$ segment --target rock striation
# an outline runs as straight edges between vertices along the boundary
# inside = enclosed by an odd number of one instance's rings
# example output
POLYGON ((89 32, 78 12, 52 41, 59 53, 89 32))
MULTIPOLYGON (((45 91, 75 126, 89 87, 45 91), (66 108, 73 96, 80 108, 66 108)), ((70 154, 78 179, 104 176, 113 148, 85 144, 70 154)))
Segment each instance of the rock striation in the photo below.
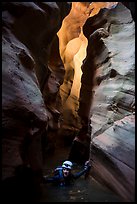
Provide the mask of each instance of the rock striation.
MULTIPOLYGON (((89 156, 92 161, 92 175, 101 182, 104 183, 121 196, 124 201, 134 201, 134 189, 135 167, 134 163, 135 153, 134 151, 135 125, 135 27, 134 16, 135 12, 132 4, 120 3, 114 8, 110 10, 103 8, 99 13, 94 16, 90 17, 89 2, 74 2, 73 4, 65 2, 3 2, 2 5, 2 109, 2 128, 3 132, 2 141, 2 180, 12 178, 17 174, 21 175, 21 182, 23 187, 27 186, 30 173, 26 173, 28 177, 24 176, 22 166, 26 168, 32 168, 31 174, 34 186, 40 183, 43 165, 43 155, 47 152, 54 151, 54 146, 57 140, 62 140, 58 136, 62 134, 81 144, 87 139, 86 147, 90 148, 90 154, 89 156), (80 136, 76 136, 75 133, 82 127, 80 136), (51 145, 50 151, 48 144, 51 145)), ((12 187, 10 185, 9 192, 11 191, 12 187)), ((78 159, 79 154, 75 155, 78 159)), ((86 150, 86 159, 88 154, 86 150)), ((82 160, 85 158, 82 154, 82 160)), ((21 191, 24 193, 24 187, 21 191)), ((13 194, 17 192, 13 190, 13 194)), ((16 189, 19 189, 17 184, 16 189)))
POLYGON ((2 125, 3 129, 2 146, 2 179, 6 179, 15 175, 15 170, 17 166, 24 165, 31 167, 34 172, 41 172, 43 163, 42 161, 41 138, 43 134, 45 135, 49 127, 57 126, 58 122, 56 118, 58 118, 58 112, 55 108, 49 107, 49 95, 53 98, 58 91, 58 84, 54 83, 56 80, 50 80, 55 75, 53 72, 55 65, 57 69, 56 73, 58 73, 60 67, 62 68, 57 80, 61 80, 62 84, 62 76, 64 75, 63 64, 60 64, 56 54, 59 53, 58 46, 58 42, 56 36, 57 32, 61 26, 63 18, 69 13, 70 7, 70 3, 52 2, 2 2, 2 21, 3 25, 2 42, 2 108, 2 125), (53 49, 51 53, 52 45, 57 52, 53 55, 53 49), (54 57, 56 57, 56 63, 53 64, 54 57), (49 87, 45 88, 48 82, 49 80, 49 87))
POLYGON ((122 119, 115 122, 111 127, 107 129, 92 140, 91 148, 92 170, 92 175, 100 182, 104 184, 119 195, 123 201, 128 202, 134 202, 135 198, 135 115, 131 115, 127 116, 122 119))
MULTIPOLYGON (((120 3, 119 3, 117 7, 113 9, 108 13, 102 12, 103 16, 107 15, 107 20, 104 25, 109 33, 108 37, 102 39, 102 47, 96 47, 97 43, 95 43, 95 52, 98 53, 92 59, 94 66, 95 72, 94 78, 95 86, 93 87, 91 97, 93 97, 90 103, 86 102, 88 107, 90 108, 90 114, 87 110, 87 115, 90 119, 92 128, 91 139, 91 152, 90 156, 93 161, 93 173, 100 181, 105 183, 122 197, 123 201, 133 202, 135 198, 134 199, 135 182, 134 184, 135 176, 135 168, 134 164, 135 154, 135 134, 134 130, 135 126, 134 116, 135 108, 135 24, 132 18, 130 11, 120 3)), ((82 77, 85 76, 85 80, 83 80, 83 85, 88 89, 87 83, 89 74, 86 79, 86 71, 84 71, 82 77)), ((84 61, 83 65, 88 69, 89 68, 86 63, 89 65, 91 59, 84 61)), ((83 114, 82 108, 81 103, 80 108, 80 113, 83 114)), ((81 96, 86 94, 81 90, 81 96)), ((88 45, 89 49, 93 46, 88 45)), ((100 14, 97 15, 96 18, 98 18, 100 14)))

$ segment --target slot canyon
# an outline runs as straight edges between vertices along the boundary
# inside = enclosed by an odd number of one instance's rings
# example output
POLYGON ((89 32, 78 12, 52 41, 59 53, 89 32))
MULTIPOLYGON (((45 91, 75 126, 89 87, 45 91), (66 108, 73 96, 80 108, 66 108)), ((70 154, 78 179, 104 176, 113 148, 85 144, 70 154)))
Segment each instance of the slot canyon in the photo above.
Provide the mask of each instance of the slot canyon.
MULTIPOLYGON (((31 200, 35 201, 40 198, 41 192, 42 178, 48 167, 49 163, 58 165, 56 158, 60 155, 59 162, 67 159, 81 166, 89 159, 91 163, 91 169, 88 175, 99 183, 109 189, 120 198, 121 202, 135 202, 135 2, 2 2, 2 194, 3 200, 31 200)), ((92 191, 89 185, 88 192, 92 191)), ((47 188, 45 184, 42 188, 47 188)))

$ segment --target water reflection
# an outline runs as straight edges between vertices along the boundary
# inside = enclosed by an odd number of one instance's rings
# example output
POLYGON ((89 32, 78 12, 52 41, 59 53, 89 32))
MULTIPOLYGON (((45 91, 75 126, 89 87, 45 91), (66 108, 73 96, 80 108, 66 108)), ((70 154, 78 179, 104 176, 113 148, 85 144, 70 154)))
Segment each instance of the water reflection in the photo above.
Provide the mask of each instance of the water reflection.
POLYGON ((41 200, 40 198, 40 202, 121 202, 119 198, 110 191, 98 183, 91 177, 85 180, 83 176, 77 180, 72 186, 65 186, 61 187, 61 186, 58 187, 51 184, 44 184, 42 187, 43 190, 41 200))

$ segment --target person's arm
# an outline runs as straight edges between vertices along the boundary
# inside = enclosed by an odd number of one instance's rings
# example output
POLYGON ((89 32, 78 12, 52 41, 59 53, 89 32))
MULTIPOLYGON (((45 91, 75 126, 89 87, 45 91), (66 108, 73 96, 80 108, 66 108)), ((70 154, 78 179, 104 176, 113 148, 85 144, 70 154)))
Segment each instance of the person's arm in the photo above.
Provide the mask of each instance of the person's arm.
POLYGON ((59 176, 58 175, 56 176, 51 177, 45 176, 43 176, 43 183, 54 183, 58 181, 59 180, 59 176))
POLYGON ((87 163, 86 161, 84 169, 81 171, 74 174, 73 175, 74 179, 77 179, 78 178, 89 171, 90 171, 91 166, 88 161, 88 163, 87 163))

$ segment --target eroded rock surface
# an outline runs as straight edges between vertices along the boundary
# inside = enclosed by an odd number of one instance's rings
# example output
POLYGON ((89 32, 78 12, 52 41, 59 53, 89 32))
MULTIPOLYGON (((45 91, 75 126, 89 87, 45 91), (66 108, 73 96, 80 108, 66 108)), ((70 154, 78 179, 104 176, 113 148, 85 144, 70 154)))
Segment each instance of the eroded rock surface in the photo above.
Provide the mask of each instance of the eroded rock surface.
MULTIPOLYGON (((67 129, 67 136, 70 137, 79 128, 81 124, 92 127, 92 131, 87 131, 91 136, 91 157, 93 160, 93 174, 115 191, 127 201, 134 201, 134 114, 132 120, 131 116, 135 110, 135 79, 134 64, 135 54, 134 43, 135 25, 130 12, 126 7, 119 3, 117 7, 111 10, 103 9, 95 16, 87 20, 88 17, 85 12, 83 17, 77 12, 81 17, 78 22, 78 25, 70 23, 66 30, 68 35, 64 35, 65 43, 63 50, 66 55, 69 53, 69 57, 67 62, 64 55, 61 60, 59 50, 59 40, 57 34, 61 26, 62 21, 69 12, 71 7, 70 4, 63 2, 39 2, 35 3, 31 2, 3 2, 3 35, 2 48, 3 54, 2 58, 3 62, 2 69, 2 112, 3 116, 2 159, 2 179, 8 178, 15 175, 15 168, 23 164, 27 167, 31 167, 33 171, 38 173, 36 177, 40 177, 43 163, 42 158, 42 148, 44 148, 44 142, 53 144, 57 138, 58 133, 61 129, 59 125, 60 113, 64 114, 65 124, 63 128, 67 129), (66 86, 67 93, 63 95, 64 100, 62 104, 59 88, 62 84, 66 86), (115 121, 122 120, 125 126, 118 126, 115 121), (83 63, 79 59, 83 53, 86 57, 83 63), (77 47, 73 47, 73 41, 78 42, 77 47), (71 40, 71 29, 75 31, 71 40), (65 72, 64 65, 66 66, 68 73, 65 72), (73 75, 74 67, 77 74, 73 75), (69 44, 68 49, 65 48, 67 43, 69 44), (67 99, 66 106, 62 106, 67 99), (114 134, 116 129, 119 134, 114 134), (83 25, 83 33, 80 31, 83 25), (128 155, 126 160, 124 154, 128 155), (87 42, 88 46, 86 51, 87 42)), ((68 18, 72 15, 74 21, 77 21, 74 11, 68 18)), ((34 181, 39 183, 39 178, 34 181)), ((26 185, 26 179, 22 185, 26 185)), ((20 173, 23 170, 19 168, 20 173)))
MULTIPOLYGON (((130 10, 120 3, 115 8, 111 10, 104 9, 99 12, 98 15, 92 17, 87 20, 83 28, 83 31, 88 40, 87 55, 83 62, 82 67, 81 86, 79 100, 79 107, 78 111, 79 115, 86 125, 90 120, 90 126, 92 127, 91 140, 101 134, 105 134, 104 131, 113 126, 114 122, 122 119, 134 113, 135 109, 135 25, 130 10)), ((134 201, 134 166, 129 168, 130 163, 134 164, 135 155, 134 148, 134 139, 135 135, 132 131, 129 123, 129 129, 126 131, 130 138, 126 141, 120 134, 118 137, 121 142, 117 144, 117 150, 121 153, 121 158, 116 157, 113 161, 113 165, 116 169, 114 170, 115 178, 113 179, 109 165, 111 168, 111 162, 105 151, 102 150, 106 148, 107 137, 103 136, 102 143, 98 143, 98 151, 103 158, 103 162, 99 161, 99 156, 93 158, 93 169, 94 167, 94 162, 97 162, 94 173, 95 176, 101 178, 103 182, 108 184, 108 186, 114 190, 126 201, 134 201), (133 155, 127 158, 127 164, 124 159, 125 151, 127 155, 130 151, 133 155), (107 178, 100 173, 102 168, 107 178), (124 148, 129 141, 129 149, 124 148), (121 181, 117 180, 120 176, 121 175, 122 179, 121 181), (120 172, 122 168, 124 168, 124 172, 120 172), (123 179, 123 185, 119 184, 123 179), (130 140, 132 141, 132 145, 130 147, 130 140), (126 188, 129 184, 130 188, 126 188), (128 180, 128 175, 131 181, 128 180), (116 188, 120 189, 116 191, 116 188), (125 193, 128 196, 124 196, 125 193)), ((93 155, 92 148, 94 149, 94 142, 91 147, 91 159, 93 155)), ((114 139, 111 130, 109 133, 113 142, 114 139)), ((116 153, 116 150, 115 153, 113 151, 113 157, 116 153)), ((134 120, 132 125, 134 129, 134 120)))
MULTIPOLYGON (((135 136, 134 129, 135 125, 134 116, 132 122, 126 123, 127 118, 134 113, 135 109, 135 25, 130 12, 126 7, 119 3, 117 7, 113 11, 113 8, 107 15, 107 20, 103 27, 108 27, 109 35, 107 38, 103 38, 104 48, 94 60, 95 64, 95 70, 94 81, 96 85, 93 89, 93 96, 92 105, 90 111, 90 117, 92 129, 91 138, 91 159, 93 155, 93 167, 96 178, 101 178, 102 182, 107 183, 109 187, 116 191, 125 201, 134 201, 134 187, 135 171, 134 167, 135 151, 134 152, 135 144, 135 136), (126 133, 122 126, 120 132, 114 132, 113 128, 115 121, 118 121, 121 120, 125 123, 126 133), (115 147, 113 147, 113 143, 115 143, 115 147), (99 155, 95 158, 94 156, 99 155)), ((83 84, 87 84, 86 75, 86 70, 83 74, 85 77, 83 84)), ((87 61, 85 61, 84 66, 87 61)))
POLYGON ((92 175, 98 180, 103 183, 104 183, 110 188, 122 197, 124 201, 133 202, 135 198, 135 115, 129 115, 120 120, 116 121, 113 125, 101 134, 96 137, 92 140, 91 147, 91 158, 93 162, 92 175))
MULTIPOLYGON (((2 150, 2 179, 6 179, 15 175, 15 168, 18 166, 23 165, 31 167, 34 172, 38 172, 37 176, 40 176, 42 169, 43 161, 42 163, 41 135, 46 132, 49 126, 56 129, 58 122, 56 118, 54 123, 54 115, 58 115, 57 110, 51 111, 51 108, 45 106, 46 99, 43 93, 43 88, 48 81, 49 76, 52 70, 48 66, 48 60, 53 66, 50 49, 55 36, 61 25, 63 19, 68 13, 71 5, 66 2, 62 3, 50 2, 3 2, 2 7, 3 32, 2 39, 2 49, 3 53, 2 58, 3 62, 2 67, 2 110, 3 118, 2 123, 3 127, 2 150)), ((51 93, 49 89, 45 90, 50 94, 57 92, 55 82, 52 86, 50 83, 51 93)), ((55 64, 57 65, 58 59, 55 64)))

